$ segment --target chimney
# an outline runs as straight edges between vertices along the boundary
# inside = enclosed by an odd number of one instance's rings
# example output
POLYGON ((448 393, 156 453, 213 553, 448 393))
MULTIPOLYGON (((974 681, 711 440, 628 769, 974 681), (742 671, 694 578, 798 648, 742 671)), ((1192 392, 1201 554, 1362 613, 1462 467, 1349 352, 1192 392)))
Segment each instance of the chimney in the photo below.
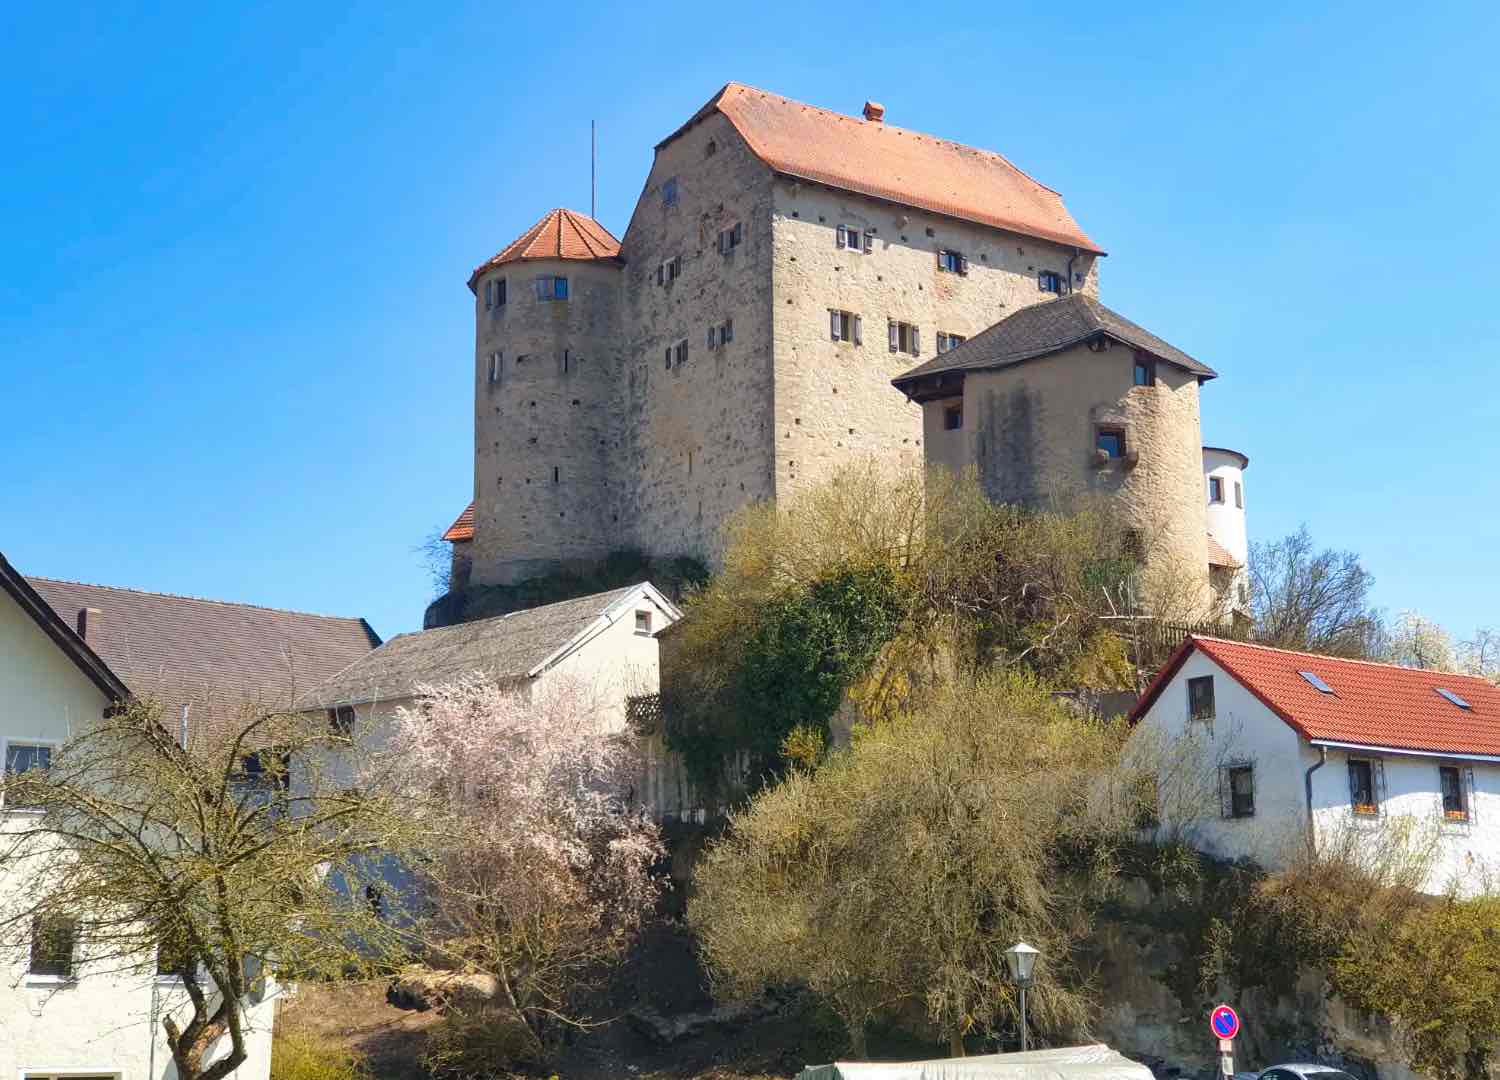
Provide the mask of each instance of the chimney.
POLYGON ((875 123, 882 123, 885 111, 885 107, 876 101, 867 100, 863 108, 863 115, 866 120, 875 123))
POLYGON ((96 608, 86 607, 78 610, 76 621, 76 629, 79 636, 86 642, 92 643, 97 640, 102 622, 102 611, 96 608))

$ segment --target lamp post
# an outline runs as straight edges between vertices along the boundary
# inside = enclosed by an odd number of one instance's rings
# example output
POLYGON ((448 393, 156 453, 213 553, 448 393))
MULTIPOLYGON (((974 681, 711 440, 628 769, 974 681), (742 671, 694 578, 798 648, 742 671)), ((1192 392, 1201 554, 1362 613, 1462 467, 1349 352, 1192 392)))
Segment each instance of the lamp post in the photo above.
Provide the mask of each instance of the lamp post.
POLYGON ((1011 979, 1018 988, 1019 994, 1021 1052, 1025 1052, 1028 1048, 1026 997, 1027 988, 1032 984, 1034 967, 1040 952, 1024 942, 1019 942, 1004 953, 1005 958, 1011 979))

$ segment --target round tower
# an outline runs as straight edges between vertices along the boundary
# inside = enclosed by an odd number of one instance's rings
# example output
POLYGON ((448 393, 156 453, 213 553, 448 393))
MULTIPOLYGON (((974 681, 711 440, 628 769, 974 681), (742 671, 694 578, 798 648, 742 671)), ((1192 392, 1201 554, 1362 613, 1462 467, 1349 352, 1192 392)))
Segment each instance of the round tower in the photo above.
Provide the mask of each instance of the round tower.
POLYGON ((1248 543, 1243 475, 1248 466, 1248 457, 1237 450, 1218 447, 1202 447, 1202 457, 1208 530, 1210 539, 1210 562, 1216 591, 1226 596, 1228 608, 1237 613, 1249 612, 1248 580, 1248 543))
POLYGON ((470 276, 476 311, 474 533, 470 578, 473 584, 508 584, 596 560, 611 550, 620 531, 609 479, 610 446, 616 441, 614 395, 622 265, 618 241, 592 218, 560 208, 553 210, 470 276))

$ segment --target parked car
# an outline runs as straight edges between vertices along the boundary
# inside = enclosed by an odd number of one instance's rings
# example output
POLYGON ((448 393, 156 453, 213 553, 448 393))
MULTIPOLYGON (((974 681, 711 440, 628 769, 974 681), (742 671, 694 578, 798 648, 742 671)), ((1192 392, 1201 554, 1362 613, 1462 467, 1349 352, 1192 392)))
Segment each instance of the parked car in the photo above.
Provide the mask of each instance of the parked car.
POLYGON ((1258 1075, 1258 1080, 1359 1080, 1348 1072, 1333 1066, 1301 1063, 1297 1064, 1281 1064, 1262 1070, 1258 1075))

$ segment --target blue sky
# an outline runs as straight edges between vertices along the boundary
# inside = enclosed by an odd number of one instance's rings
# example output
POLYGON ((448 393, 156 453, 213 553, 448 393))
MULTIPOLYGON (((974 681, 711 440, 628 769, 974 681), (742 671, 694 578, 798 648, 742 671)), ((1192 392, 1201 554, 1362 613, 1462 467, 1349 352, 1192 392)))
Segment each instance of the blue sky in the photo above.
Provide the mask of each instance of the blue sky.
POLYGON ((1076 219, 1111 253, 1101 269, 1103 300, 1218 369, 1204 396, 1204 439, 1248 452, 1247 509, 1253 538, 1277 537, 1307 521, 1320 543, 1358 550, 1377 578, 1380 604, 1420 609, 1461 635, 1499 621, 1500 471, 1489 457, 1500 415, 1494 380, 1500 353, 1500 9, 1493 4, 1033 5, 839 5, 518 5, 495 4, 7 5, 0 9, 0 401, 0 550, 28 573, 366 617, 385 636, 418 627, 431 588, 414 547, 463 508, 470 494, 472 321, 467 273, 554 205, 588 209, 589 119, 599 121, 600 219, 621 233, 658 142, 731 78, 852 114, 870 97, 887 105, 887 122, 998 150, 1063 194, 1076 219))

